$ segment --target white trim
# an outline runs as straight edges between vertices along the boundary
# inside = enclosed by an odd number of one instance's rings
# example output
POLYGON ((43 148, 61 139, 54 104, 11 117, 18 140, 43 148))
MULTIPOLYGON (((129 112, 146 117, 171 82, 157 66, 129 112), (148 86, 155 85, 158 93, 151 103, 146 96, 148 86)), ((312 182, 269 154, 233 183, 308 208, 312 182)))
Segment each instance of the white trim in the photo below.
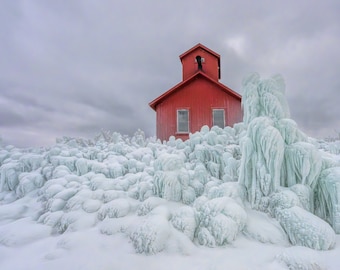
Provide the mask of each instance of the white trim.
POLYGON ((217 126, 219 125, 215 124, 215 119, 214 115, 215 116, 214 112, 221 111, 223 111, 223 127, 220 128, 224 128, 226 126, 225 123, 225 109, 212 109, 212 124, 213 126, 217 126))
POLYGON ((176 133, 186 134, 190 132, 190 114, 189 109, 177 109, 176 116, 177 125, 176 128, 176 133), (179 113, 180 111, 184 111, 187 112, 187 131, 180 131, 179 128, 179 113))

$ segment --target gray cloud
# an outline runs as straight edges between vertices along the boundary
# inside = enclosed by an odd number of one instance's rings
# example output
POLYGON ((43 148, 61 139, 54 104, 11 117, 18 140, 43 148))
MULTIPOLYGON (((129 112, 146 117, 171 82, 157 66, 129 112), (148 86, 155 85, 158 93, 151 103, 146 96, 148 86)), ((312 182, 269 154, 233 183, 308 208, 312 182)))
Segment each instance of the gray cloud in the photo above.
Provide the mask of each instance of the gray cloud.
POLYGON ((339 116, 340 112, 338 91, 340 84, 340 58, 338 46, 340 39, 340 19, 338 15, 340 4, 337 0, 317 1, 227 1, 217 0, 209 3, 203 0, 189 1, 118 1, 52 1, 35 0, 31 1, 3 1, 0 10, 0 49, 1 53, 0 70, 0 134, 5 142, 20 146, 38 146, 53 144, 56 137, 67 136, 93 137, 101 128, 131 135, 139 128, 145 131, 148 136, 155 135, 155 114, 147 104, 181 80, 181 65, 178 56, 199 42, 221 54, 222 82, 242 94, 241 83, 244 76, 255 71, 266 77, 279 72, 286 79, 286 93, 292 117, 308 135, 324 137, 333 135, 334 131, 340 129, 339 116))

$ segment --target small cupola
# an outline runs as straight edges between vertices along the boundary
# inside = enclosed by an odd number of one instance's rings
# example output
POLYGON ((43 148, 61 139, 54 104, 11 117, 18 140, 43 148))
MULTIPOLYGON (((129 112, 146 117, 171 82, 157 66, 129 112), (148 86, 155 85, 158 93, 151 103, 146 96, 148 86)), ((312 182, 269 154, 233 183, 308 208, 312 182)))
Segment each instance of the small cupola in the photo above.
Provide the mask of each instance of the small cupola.
POLYGON ((182 65, 183 81, 189 78, 194 75, 198 72, 201 72, 215 80, 219 81, 220 77, 220 55, 209 49, 201 44, 197 44, 197 45, 187 51, 181 55, 180 54, 180 58, 182 65))

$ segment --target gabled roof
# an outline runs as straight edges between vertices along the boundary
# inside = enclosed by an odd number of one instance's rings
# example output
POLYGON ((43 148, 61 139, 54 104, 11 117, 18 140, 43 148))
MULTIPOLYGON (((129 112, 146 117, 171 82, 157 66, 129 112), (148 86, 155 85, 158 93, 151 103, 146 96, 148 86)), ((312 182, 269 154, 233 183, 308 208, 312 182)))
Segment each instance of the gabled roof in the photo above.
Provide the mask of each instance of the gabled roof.
POLYGON ((241 100, 241 95, 226 86, 219 82, 212 79, 204 73, 201 71, 199 71, 184 81, 181 82, 176 85, 164 93, 160 96, 149 103, 149 105, 152 109, 156 110, 157 105, 169 96, 179 90, 184 86, 186 85, 196 78, 200 76, 207 80, 216 85, 223 91, 232 96, 233 96, 238 99, 241 100))
POLYGON ((210 49, 206 47, 200 43, 199 43, 193 47, 179 56, 180 59, 183 60, 181 59, 190 53, 198 48, 200 48, 204 50, 218 58, 219 62, 220 60, 220 55, 210 49))
POLYGON ((206 47, 200 43, 199 43, 193 47, 182 54, 179 57, 182 63, 182 59, 189 54, 198 48, 200 48, 204 50, 217 58, 218 62, 218 77, 220 80, 221 76, 220 59, 220 55, 217 53, 206 47))

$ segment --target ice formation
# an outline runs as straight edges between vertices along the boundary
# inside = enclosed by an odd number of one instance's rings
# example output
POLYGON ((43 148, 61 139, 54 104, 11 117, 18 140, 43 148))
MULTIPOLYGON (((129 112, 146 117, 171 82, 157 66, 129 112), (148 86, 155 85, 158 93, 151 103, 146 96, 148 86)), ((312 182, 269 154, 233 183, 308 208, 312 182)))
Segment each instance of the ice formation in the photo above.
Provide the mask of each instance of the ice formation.
POLYGON ((269 79, 261 79, 257 74, 253 74, 244 80, 244 96, 242 101, 244 109, 244 122, 247 126, 247 134, 242 140, 242 155, 240 169, 239 183, 246 188, 248 199, 252 208, 270 212, 273 216, 278 219, 288 235, 291 242, 295 244, 302 245, 317 249, 329 249, 334 245, 335 237, 333 229, 326 223, 314 214, 315 205, 318 210, 319 215, 326 220, 328 219, 336 231, 338 227, 337 210, 336 210, 338 188, 332 183, 336 177, 332 174, 329 178, 327 172, 336 170, 328 160, 318 148, 308 141, 306 136, 298 129, 296 123, 288 118, 289 110, 283 95, 285 87, 281 76, 274 76, 269 79), (313 201, 313 195, 318 199, 313 201), (283 189, 288 186, 292 189, 283 189), (298 183, 306 188, 301 188, 298 183))
MULTIPOLYGON (((10 146, 0 147, 0 224, 7 224, 34 215, 34 222, 51 229, 44 231, 49 234, 72 232, 96 227, 105 235, 122 234, 127 238, 138 253, 151 254, 175 248, 180 252, 186 253, 187 243, 212 247, 228 245, 241 235, 265 243, 300 245, 319 250, 331 249, 335 242, 335 232, 340 233, 339 195, 340 191, 340 171, 338 153, 325 142, 317 142, 309 138, 299 130, 296 123, 289 118, 289 109, 284 96, 285 89, 282 77, 278 76, 262 80, 256 73, 243 80, 244 93, 243 97, 244 121, 232 127, 220 128, 203 126, 201 130, 190 135, 188 141, 172 138, 163 143, 153 138, 147 139, 140 130, 131 138, 110 132, 102 132, 92 140, 77 139, 64 137, 50 148, 20 149, 10 146), (24 207, 8 207, 22 200, 35 200, 34 207, 29 204, 24 207)), ((279 259, 287 264, 287 256, 282 254, 279 259)), ((8 238, 0 240, 9 244, 16 242, 8 238)))

